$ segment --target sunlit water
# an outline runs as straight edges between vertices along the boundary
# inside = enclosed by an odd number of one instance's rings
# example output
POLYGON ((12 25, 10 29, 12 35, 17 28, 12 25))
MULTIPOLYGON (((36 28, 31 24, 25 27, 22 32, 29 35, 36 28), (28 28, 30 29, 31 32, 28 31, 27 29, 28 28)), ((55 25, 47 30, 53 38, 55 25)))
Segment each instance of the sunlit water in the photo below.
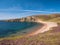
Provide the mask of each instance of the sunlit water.
POLYGON ((40 26, 40 24, 33 22, 0 22, 0 37, 4 37, 13 35, 14 33, 14 35, 21 34, 19 35, 24 34, 28 32, 32 30, 29 29, 35 26, 36 28, 39 24, 40 26), (28 29, 30 30, 27 30, 28 29), (24 31, 25 31, 25 32, 24 33, 24 31))

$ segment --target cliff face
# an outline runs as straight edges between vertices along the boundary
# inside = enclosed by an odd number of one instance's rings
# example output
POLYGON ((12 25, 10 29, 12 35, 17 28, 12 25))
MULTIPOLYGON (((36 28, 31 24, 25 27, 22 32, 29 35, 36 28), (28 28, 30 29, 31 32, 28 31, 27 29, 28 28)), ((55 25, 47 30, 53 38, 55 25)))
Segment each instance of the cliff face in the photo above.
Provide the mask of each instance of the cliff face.
POLYGON ((18 19, 14 19, 6 20, 4 21, 13 22, 25 22, 29 21, 27 22, 32 22, 36 21, 36 17, 32 16, 27 17, 18 19))

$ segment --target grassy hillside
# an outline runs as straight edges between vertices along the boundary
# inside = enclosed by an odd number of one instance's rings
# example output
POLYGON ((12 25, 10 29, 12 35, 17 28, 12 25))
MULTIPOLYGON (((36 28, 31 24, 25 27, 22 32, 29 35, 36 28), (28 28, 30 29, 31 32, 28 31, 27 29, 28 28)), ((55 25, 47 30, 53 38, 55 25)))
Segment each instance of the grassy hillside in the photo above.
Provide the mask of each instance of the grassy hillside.
POLYGON ((60 23, 60 17, 56 17, 58 18, 54 18, 49 20, 48 21, 60 23))
POLYGON ((35 17, 37 17, 44 21, 50 21, 48 20, 52 21, 55 21, 56 22, 60 20, 60 14, 52 14, 48 15, 39 15, 35 17))

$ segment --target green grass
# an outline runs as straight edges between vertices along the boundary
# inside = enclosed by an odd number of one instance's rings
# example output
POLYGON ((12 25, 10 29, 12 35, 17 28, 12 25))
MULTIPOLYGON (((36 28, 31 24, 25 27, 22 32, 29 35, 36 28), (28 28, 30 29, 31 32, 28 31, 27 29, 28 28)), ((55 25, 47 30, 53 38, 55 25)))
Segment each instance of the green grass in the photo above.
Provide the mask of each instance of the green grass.
POLYGON ((56 17, 58 18, 54 18, 47 21, 54 22, 60 23, 60 17, 56 17))
POLYGON ((14 40, 25 37, 23 36, 13 36, 15 37, 12 36, 10 37, 8 37, 0 38, 0 42, 2 40, 8 39, 6 40, 14 40))

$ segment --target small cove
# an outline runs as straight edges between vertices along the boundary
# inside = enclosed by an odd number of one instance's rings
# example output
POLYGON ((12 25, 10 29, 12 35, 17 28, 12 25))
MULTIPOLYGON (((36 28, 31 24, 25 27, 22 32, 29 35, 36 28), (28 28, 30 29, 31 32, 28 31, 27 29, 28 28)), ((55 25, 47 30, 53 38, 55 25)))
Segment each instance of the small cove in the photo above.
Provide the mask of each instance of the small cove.
POLYGON ((12 34, 12 36, 15 35, 22 35, 32 31, 33 29, 39 27, 37 26, 41 26, 41 24, 40 23, 32 22, 8 22, 0 21, 0 38, 5 37, 11 36, 12 34))

